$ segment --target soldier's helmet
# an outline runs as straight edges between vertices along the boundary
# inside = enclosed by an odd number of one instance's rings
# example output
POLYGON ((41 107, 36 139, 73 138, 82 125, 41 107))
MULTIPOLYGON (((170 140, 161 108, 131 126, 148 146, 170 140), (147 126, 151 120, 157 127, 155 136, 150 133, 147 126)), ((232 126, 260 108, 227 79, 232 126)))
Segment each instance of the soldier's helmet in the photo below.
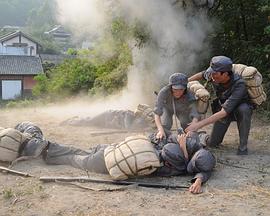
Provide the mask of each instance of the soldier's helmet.
POLYGON ((174 89, 185 89, 187 88, 188 78, 185 74, 181 73, 176 73, 172 74, 169 78, 169 85, 174 89))

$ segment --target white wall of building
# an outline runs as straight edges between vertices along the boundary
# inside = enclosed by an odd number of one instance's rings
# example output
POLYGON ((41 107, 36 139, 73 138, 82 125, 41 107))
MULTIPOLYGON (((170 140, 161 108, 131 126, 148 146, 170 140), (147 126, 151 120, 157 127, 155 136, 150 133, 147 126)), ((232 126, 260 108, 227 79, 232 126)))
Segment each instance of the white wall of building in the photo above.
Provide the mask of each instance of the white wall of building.
POLYGON ((11 39, 4 42, 0 46, 0 53, 3 55, 21 55, 36 56, 37 54, 37 44, 26 38, 22 36, 21 37, 21 41, 19 40, 19 36, 12 38, 11 39), (19 42, 24 43, 28 45, 25 47, 12 47, 14 43, 21 43, 19 42))

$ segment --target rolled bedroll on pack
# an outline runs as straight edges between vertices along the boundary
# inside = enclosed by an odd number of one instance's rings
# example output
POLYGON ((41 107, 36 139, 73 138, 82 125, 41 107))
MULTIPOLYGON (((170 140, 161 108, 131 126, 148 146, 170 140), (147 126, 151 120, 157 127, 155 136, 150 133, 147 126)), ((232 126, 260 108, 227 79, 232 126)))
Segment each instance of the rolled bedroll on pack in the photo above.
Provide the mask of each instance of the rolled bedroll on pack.
POLYGON ((257 105, 261 105, 266 99, 267 97, 265 92, 264 91, 262 84, 263 79, 261 73, 254 67, 241 64, 233 64, 233 72, 239 74, 245 82, 248 92, 250 98, 253 103, 257 105))
POLYGON ((9 162, 11 162, 15 160, 19 155, 20 150, 21 146, 27 138, 26 135, 25 135, 17 130, 12 128, 8 128, 4 129, 5 128, 0 128, 0 161, 9 162))
POLYGON ((189 81, 187 86, 190 92, 192 92, 197 100, 197 109, 198 113, 203 114, 205 114, 207 111, 209 103, 210 95, 210 93, 206 90, 204 86, 197 81, 191 81, 190 83, 189 81))
POLYGON ((157 183, 153 183, 136 181, 115 180, 97 179, 93 179, 86 176, 83 176, 79 177, 40 177, 39 180, 45 183, 54 182, 73 182, 75 181, 83 183, 84 182, 101 183, 105 184, 122 185, 137 185, 143 187, 156 188, 175 189, 182 189, 189 188, 189 186, 185 185, 174 185, 157 183))
POLYGON ((160 166, 160 162, 157 153, 152 144, 148 139, 148 138, 142 135, 138 135, 132 136, 126 138, 123 142, 107 147, 104 151, 104 155, 106 167, 112 179, 117 180, 124 180, 133 177, 139 176, 148 175, 154 172, 160 166))

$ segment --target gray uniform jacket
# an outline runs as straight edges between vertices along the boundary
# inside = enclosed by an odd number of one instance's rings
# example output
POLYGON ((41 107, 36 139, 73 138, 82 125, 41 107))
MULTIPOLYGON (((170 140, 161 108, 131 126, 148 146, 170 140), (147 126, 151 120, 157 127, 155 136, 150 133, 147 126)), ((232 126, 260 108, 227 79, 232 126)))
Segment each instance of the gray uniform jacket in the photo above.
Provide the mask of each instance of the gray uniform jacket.
MULTIPOLYGON (((151 141, 154 145, 157 150, 158 150, 160 159, 163 164, 163 166, 156 171, 155 174, 159 176, 168 176, 179 175, 188 174, 187 167, 192 160, 196 160, 196 156, 194 156, 195 153, 202 148, 199 137, 197 133, 194 133, 192 136, 187 138, 186 142, 187 152, 188 152, 189 160, 187 160, 184 156, 183 152, 177 140, 177 136, 175 135, 171 135, 165 140, 159 141, 152 135, 149 136, 151 141), (163 153, 166 148, 166 145, 171 145, 171 144, 175 145, 175 147, 173 153, 167 156, 166 161, 164 161, 163 153)), ((204 172, 200 171, 195 173, 191 173, 189 174, 194 174, 196 175, 192 178, 191 182, 194 182, 199 176, 202 180, 202 182, 206 182, 210 177, 211 175, 211 171, 207 172, 204 172)))
POLYGON ((163 108, 167 109, 170 113, 174 114, 173 105, 173 99, 175 103, 176 114, 177 113, 179 113, 184 116, 189 116, 190 119, 193 119, 195 117, 199 118, 200 115, 198 113, 196 107, 196 100, 193 94, 187 90, 185 94, 179 99, 174 99, 174 98, 171 91, 171 86, 167 85, 168 86, 163 87, 158 94, 154 110, 154 113, 160 117, 163 113, 163 108))
MULTIPOLYGON (((250 103, 249 97, 245 83, 243 79, 237 74, 234 73, 231 75, 229 87, 225 88, 222 84, 217 84, 213 82, 211 82, 216 93, 216 95, 219 100, 220 106, 229 114, 233 112, 236 107, 243 103, 250 103)), ((203 75, 204 79, 209 80, 210 80, 210 75, 205 72, 204 70, 203 75)))

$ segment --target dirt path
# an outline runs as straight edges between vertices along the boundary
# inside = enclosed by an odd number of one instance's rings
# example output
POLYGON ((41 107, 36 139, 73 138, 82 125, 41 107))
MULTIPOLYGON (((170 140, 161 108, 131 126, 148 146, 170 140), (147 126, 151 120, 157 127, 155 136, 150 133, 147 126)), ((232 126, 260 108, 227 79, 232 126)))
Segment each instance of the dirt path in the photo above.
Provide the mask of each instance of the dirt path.
MULTIPOLYGON (((230 127, 223 146, 214 152, 219 162, 211 178, 203 188, 204 193, 197 195, 193 195, 184 190, 173 190, 142 188, 137 187, 119 191, 108 192, 104 191, 91 191, 72 186, 55 183, 41 183, 37 177, 42 176, 81 176, 87 174, 83 171, 65 166, 46 166, 41 159, 22 162, 16 165, 13 169, 33 174, 37 178, 26 178, 8 174, 0 173, 0 215, 6 216, 11 215, 76 215, 80 216, 87 215, 205 215, 237 215, 242 216, 251 215, 269 215, 270 209, 270 127, 254 119, 249 142, 250 156, 236 156, 235 153, 237 148, 238 136, 236 125, 230 127)), ((118 142, 129 134, 125 133, 96 136, 89 134, 95 129, 69 126, 58 126, 61 121, 71 116, 64 116, 57 112, 52 112, 45 108, 2 110, 0 114, 0 126, 7 127, 13 127, 21 121, 32 121, 39 125, 48 139, 60 143, 70 144, 86 149, 95 144, 118 142)), ((191 176, 184 177, 162 178, 145 178, 141 180, 160 183, 181 184, 188 184, 191 176)), ((117 186, 89 183, 85 183, 81 185, 97 189, 117 188, 117 186)), ((90 173, 90 177, 98 177, 107 178, 109 177, 90 173)))

